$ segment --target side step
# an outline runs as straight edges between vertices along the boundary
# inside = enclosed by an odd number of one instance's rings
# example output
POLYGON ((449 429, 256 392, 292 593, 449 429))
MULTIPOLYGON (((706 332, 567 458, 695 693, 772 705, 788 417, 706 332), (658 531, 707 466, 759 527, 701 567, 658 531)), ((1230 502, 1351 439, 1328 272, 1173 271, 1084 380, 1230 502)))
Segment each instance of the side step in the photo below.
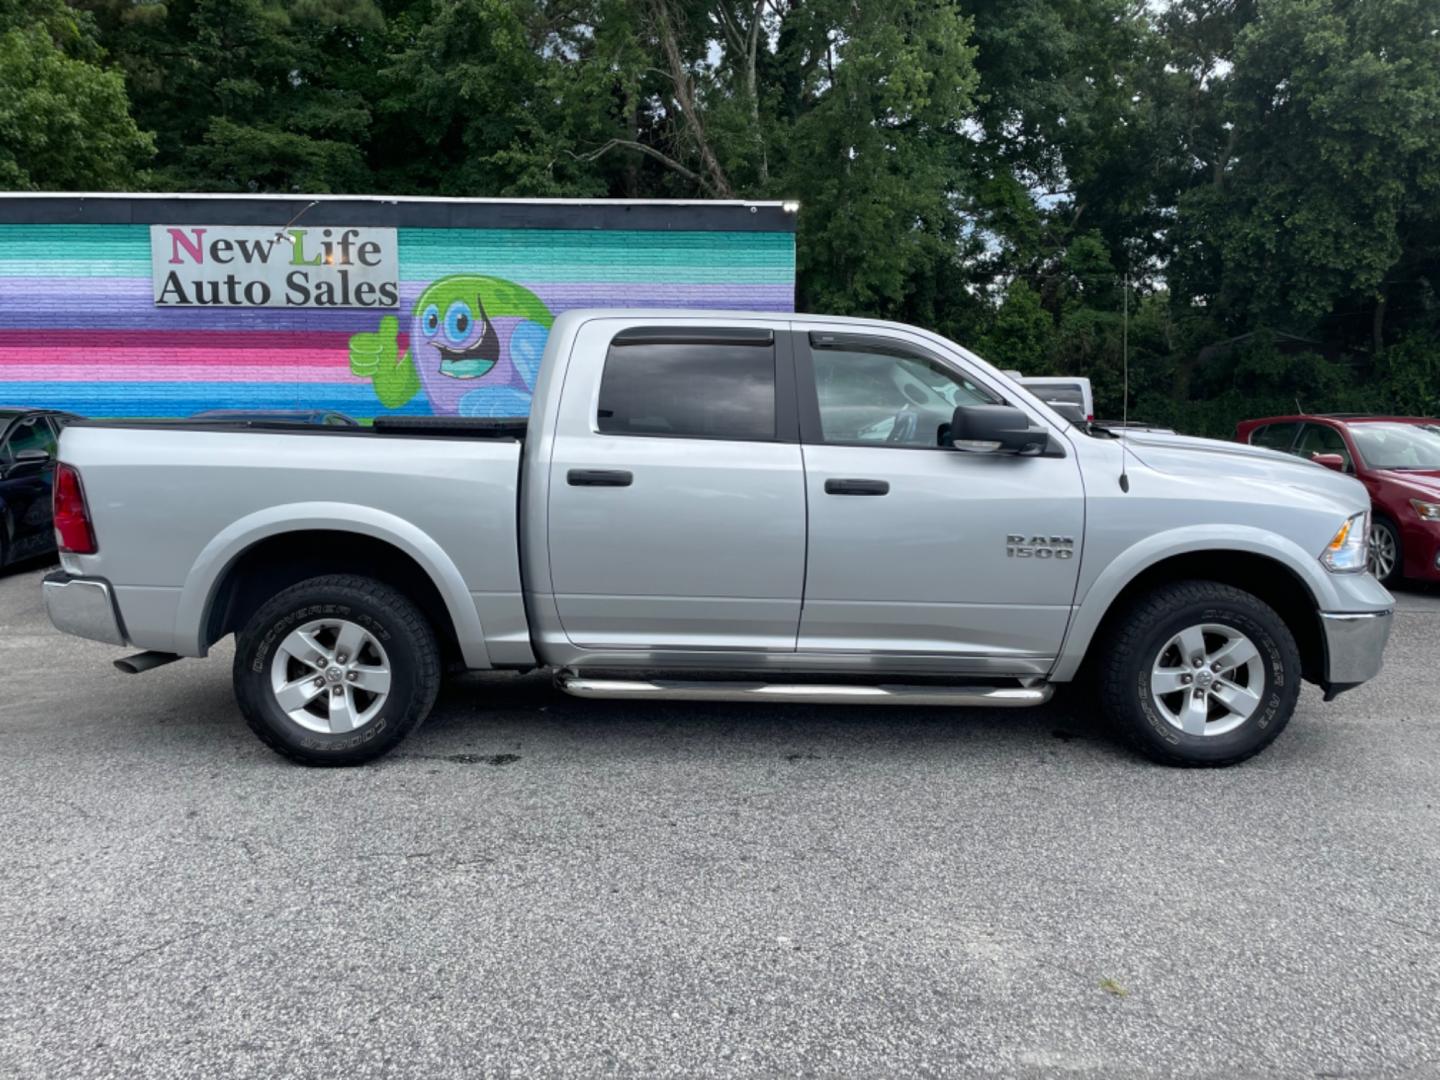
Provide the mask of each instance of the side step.
POLYGON ((1042 705, 1050 699, 1054 687, 1047 685, 1035 687, 864 685, 774 684, 754 682, 596 679, 561 672, 555 684, 566 693, 586 699, 624 699, 690 701, 738 701, 823 704, 884 704, 922 706, 1018 708, 1042 705))

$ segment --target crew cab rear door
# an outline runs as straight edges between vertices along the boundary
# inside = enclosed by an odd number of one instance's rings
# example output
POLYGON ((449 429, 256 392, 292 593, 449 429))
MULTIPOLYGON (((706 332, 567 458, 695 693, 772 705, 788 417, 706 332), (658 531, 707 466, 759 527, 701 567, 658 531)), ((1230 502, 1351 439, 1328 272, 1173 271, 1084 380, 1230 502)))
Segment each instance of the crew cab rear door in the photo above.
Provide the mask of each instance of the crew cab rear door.
POLYGON ((939 427, 950 422, 955 406, 1005 403, 1027 408, 1023 401, 1002 401, 1001 391, 927 339, 901 332, 816 331, 798 323, 794 343, 809 510, 807 583, 798 646, 800 652, 868 654, 881 660, 914 657, 948 671, 1016 675, 1045 673, 1059 652, 1073 602, 1084 526, 1084 494, 1076 457, 1055 437, 1056 457, 972 453, 939 445, 939 427))
POLYGON ((565 378, 550 465, 547 536, 552 589, 560 622, 571 644, 591 649, 786 651, 795 649, 804 576, 806 516, 803 466, 799 447, 793 370, 785 322, 635 326, 616 320, 594 320, 580 328, 565 378))

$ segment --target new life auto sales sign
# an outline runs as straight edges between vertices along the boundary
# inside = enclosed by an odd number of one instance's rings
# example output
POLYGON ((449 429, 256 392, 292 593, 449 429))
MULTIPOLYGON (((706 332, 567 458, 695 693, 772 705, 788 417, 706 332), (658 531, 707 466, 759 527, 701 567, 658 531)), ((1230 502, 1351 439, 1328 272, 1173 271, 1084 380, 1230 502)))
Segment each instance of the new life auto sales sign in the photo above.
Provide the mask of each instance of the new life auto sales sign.
POLYGON ((375 227, 292 227, 281 230, 264 227, 151 225, 151 261, 155 306, 173 307, 228 306, 234 307, 393 308, 399 306, 397 238, 395 229, 375 227))

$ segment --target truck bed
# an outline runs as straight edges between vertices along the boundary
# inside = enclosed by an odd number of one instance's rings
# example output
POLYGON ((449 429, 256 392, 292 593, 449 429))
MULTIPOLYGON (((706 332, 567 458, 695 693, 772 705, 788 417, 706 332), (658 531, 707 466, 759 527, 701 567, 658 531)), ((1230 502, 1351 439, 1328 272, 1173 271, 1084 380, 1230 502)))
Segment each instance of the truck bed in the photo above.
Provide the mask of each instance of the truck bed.
POLYGON ((95 421, 71 424, 62 435, 59 458, 79 468, 99 547, 95 555, 65 555, 65 570, 110 580, 131 641, 139 647, 195 656, 206 652, 205 625, 216 582, 248 549, 269 537, 304 532, 332 534, 339 549, 351 533, 386 542, 418 563, 436 582, 456 623, 467 663, 523 662, 530 654, 519 572, 517 505, 523 423, 422 418, 380 422, 374 429, 231 420, 95 421))

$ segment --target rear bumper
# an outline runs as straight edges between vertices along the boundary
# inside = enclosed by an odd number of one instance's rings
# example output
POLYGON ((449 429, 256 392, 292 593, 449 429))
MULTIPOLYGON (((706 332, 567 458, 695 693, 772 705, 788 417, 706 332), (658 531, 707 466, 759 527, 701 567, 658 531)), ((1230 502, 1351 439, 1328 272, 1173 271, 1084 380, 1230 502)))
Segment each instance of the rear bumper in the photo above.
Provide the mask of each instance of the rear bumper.
POLYGON ((127 644, 110 585, 102 579, 75 577, 61 570, 47 575, 42 582, 43 601, 48 616, 55 627, 65 633, 117 645, 127 644))
POLYGON ((1328 698, 1371 679, 1381 671, 1383 654, 1393 623, 1393 610, 1357 613, 1321 613, 1321 622, 1326 652, 1326 668, 1323 683, 1328 698))

